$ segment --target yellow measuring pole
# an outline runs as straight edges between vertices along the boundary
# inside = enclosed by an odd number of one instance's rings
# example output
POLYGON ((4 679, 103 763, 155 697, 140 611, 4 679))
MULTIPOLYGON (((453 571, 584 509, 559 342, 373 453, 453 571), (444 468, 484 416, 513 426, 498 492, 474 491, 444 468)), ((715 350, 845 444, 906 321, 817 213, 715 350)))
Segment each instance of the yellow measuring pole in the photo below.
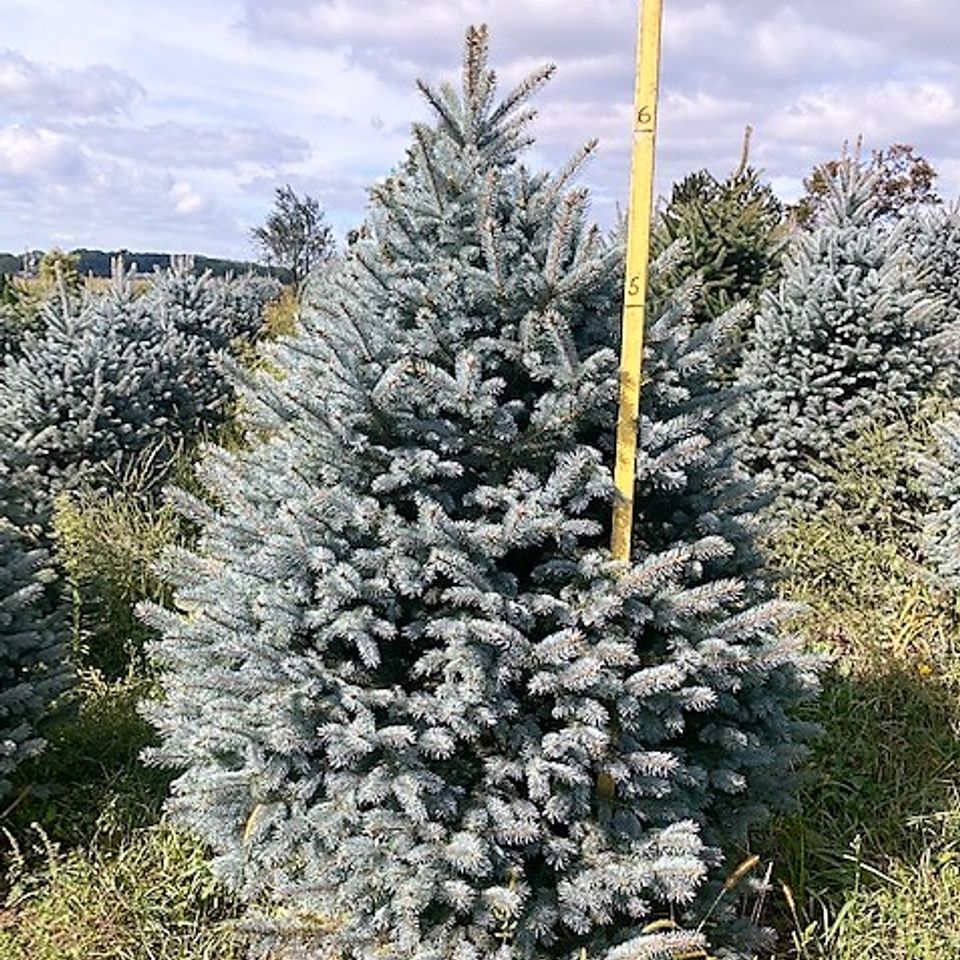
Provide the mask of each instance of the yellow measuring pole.
POLYGON ((625 277, 620 374, 620 397, 617 428, 615 473, 616 499, 614 509, 611 547, 614 559, 629 560, 632 534, 638 420, 653 199, 655 145, 658 103, 662 10, 662 0, 639 0, 640 8, 634 112, 634 129, 625 277))

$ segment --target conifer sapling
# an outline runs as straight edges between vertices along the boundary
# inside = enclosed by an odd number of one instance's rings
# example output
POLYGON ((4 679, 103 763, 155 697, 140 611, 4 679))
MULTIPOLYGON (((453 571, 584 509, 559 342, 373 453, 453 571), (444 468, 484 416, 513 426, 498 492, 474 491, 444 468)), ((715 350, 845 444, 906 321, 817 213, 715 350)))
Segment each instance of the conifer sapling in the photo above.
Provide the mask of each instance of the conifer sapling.
POLYGON ((911 414, 921 400, 935 390, 951 367, 948 354, 936 344, 944 322, 941 302, 925 291, 909 247, 906 222, 891 225, 874 217, 873 175, 849 158, 839 165, 837 175, 826 180, 830 199, 816 228, 795 235, 785 259, 785 277, 776 291, 765 296, 740 377, 744 398, 744 457, 753 472, 760 475, 777 494, 782 509, 816 508, 829 495, 838 451, 865 428, 911 414))
POLYGON ((39 725, 54 699, 66 687, 68 677, 65 621, 57 597, 54 574, 47 555, 26 520, 23 499, 11 485, 7 473, 0 469, 0 798, 10 789, 10 776, 22 761, 39 753, 43 746, 39 725))
MULTIPOLYGON (((260 442, 238 454, 211 447, 200 469, 211 500, 175 494, 182 510, 204 528, 197 550, 174 550, 164 563, 178 609, 144 608, 161 637, 152 650, 164 672, 163 696, 148 709, 162 740, 152 759, 179 771, 169 810, 212 845, 219 873, 248 899, 275 901, 288 918, 325 916, 331 923, 324 948, 351 958, 378 956, 424 959, 648 957, 703 943, 699 934, 643 932, 649 921, 691 908, 728 847, 765 813, 788 800, 787 779, 804 731, 789 712, 814 686, 808 663, 773 630, 787 610, 769 600, 757 570, 753 490, 738 478, 729 437, 733 397, 716 385, 712 358, 738 313, 699 326, 692 317, 693 281, 658 308, 650 328, 632 564, 612 563, 607 548, 623 241, 588 224, 586 191, 570 184, 592 143, 558 174, 531 173, 520 163, 529 138, 529 99, 553 71, 539 70, 498 103, 484 28, 468 32, 462 89, 421 86, 437 122, 415 127, 406 160, 372 194, 367 227, 343 260, 314 283, 299 332, 271 351, 273 374, 248 375, 243 397, 260 442)), ((261 927, 280 937, 284 922, 268 911, 261 927)))

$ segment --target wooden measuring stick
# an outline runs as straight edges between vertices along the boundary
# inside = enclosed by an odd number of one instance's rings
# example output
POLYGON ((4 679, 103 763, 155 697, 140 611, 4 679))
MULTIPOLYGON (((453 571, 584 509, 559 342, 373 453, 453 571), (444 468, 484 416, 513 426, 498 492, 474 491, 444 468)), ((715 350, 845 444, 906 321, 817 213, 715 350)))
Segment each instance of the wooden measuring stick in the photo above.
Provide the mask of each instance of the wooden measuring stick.
POLYGON ((616 500, 614 508, 611 547, 614 558, 629 561, 632 535, 638 422, 653 199, 655 147, 658 103, 662 12, 662 0, 639 0, 640 8, 634 112, 634 128, 623 312, 620 375, 620 396, 617 427, 615 472, 616 500))

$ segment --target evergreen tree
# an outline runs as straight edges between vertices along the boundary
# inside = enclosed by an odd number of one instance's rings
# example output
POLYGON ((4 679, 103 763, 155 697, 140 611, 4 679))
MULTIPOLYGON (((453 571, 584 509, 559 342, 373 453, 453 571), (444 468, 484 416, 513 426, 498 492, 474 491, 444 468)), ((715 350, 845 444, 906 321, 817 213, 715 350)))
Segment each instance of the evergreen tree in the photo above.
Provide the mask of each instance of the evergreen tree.
POLYGON ((822 502, 831 489, 830 475, 838 450, 866 427, 911 414, 920 400, 941 384, 950 366, 948 356, 932 339, 944 329, 942 302, 927 295, 910 252, 908 227, 876 220, 874 177, 850 159, 840 166, 836 177, 827 181, 831 199, 820 224, 810 232, 796 235, 785 260, 785 276, 777 291, 765 296, 740 379, 745 396, 745 460, 779 494, 781 506, 814 506, 822 502))
POLYGON ((67 683, 65 624, 55 595, 54 578, 47 555, 26 523, 22 497, 11 486, 6 472, 0 472, 0 798, 9 791, 11 774, 22 761, 37 754, 44 745, 37 726, 54 697, 64 689, 67 683))
MULTIPOLYGON (((738 169, 722 180, 705 170, 689 174, 674 186, 668 203, 658 212, 652 244, 655 254, 661 253, 679 240, 684 240, 683 254, 677 266, 681 277, 700 275, 702 284, 696 304, 696 313, 701 322, 714 318, 744 300, 756 306, 762 292, 774 287, 780 280, 782 255, 787 234, 783 221, 783 207, 768 184, 763 183, 757 170, 747 165, 745 155, 738 169)), ((735 352, 749 335, 753 314, 748 312, 743 318, 743 326, 731 343, 735 352)), ((730 359, 730 367, 735 366, 735 354, 730 359)))
POLYGON ((282 288, 276 279, 249 274, 214 278, 209 270, 196 275, 192 256, 171 257, 171 267, 165 270, 156 269, 144 297, 143 308, 153 315, 163 318, 183 334, 202 338, 215 350, 227 350, 239 339, 248 342, 254 341, 262 328, 264 305, 279 296, 282 288))
POLYGON ((265 313, 268 305, 276 303, 283 295, 283 285, 273 277, 259 275, 252 272, 247 272, 236 276, 229 276, 224 284, 225 292, 224 313, 230 318, 231 330, 231 344, 240 339, 250 343, 264 335, 265 313))
POLYGON ((10 358, 0 369, 0 435, 5 445, 4 458, 28 496, 47 505, 51 494, 83 485, 99 488, 150 453, 152 469, 159 475, 179 443, 196 437, 222 419, 232 392, 219 366, 219 355, 208 342, 196 335, 175 309, 161 308, 150 298, 134 296, 131 280, 118 272, 110 290, 58 311, 45 307, 43 332, 22 337, 19 356, 10 358))
POLYGON ((920 459, 921 472, 934 509, 927 518, 924 540, 927 555, 934 563, 943 577, 955 588, 960 588, 960 414, 954 413, 943 418, 934 428, 935 448, 931 454, 920 459))
POLYGON ((910 245, 924 288, 930 296, 941 301, 940 325, 945 333, 938 338, 937 347, 949 353, 954 361, 960 348, 960 206, 948 207, 916 207, 904 223, 910 245))
MULTIPOLYGON (((271 352, 277 376, 249 374, 244 398, 261 443, 236 454, 212 447, 200 470, 211 501, 175 494, 183 512, 204 527, 198 549, 174 551, 164 563, 180 612, 147 606, 143 612, 162 634, 153 651, 164 672, 163 696, 148 709, 162 736, 153 760, 179 770, 169 809, 215 849, 217 870, 248 898, 280 902, 288 917, 328 917, 327 949, 346 957, 517 958, 667 956, 702 942, 697 934, 642 932, 651 919, 692 907, 710 872, 756 820, 788 800, 788 773, 805 730, 788 713, 814 686, 809 664, 773 632, 786 610, 768 599, 757 572, 752 489, 738 480, 728 439, 732 396, 717 385, 712 357, 739 314, 698 325, 691 312, 697 284, 684 283, 650 325, 632 565, 611 562, 608 549, 622 244, 587 224, 587 193, 569 186, 589 147, 558 175, 531 174, 518 161, 530 140, 528 100, 553 71, 544 68, 497 104, 484 29, 468 32, 463 89, 421 87, 438 122, 416 128, 406 161, 373 193, 368 228, 338 266, 316 279, 300 331, 271 352)), ((274 913, 262 926, 281 935, 274 913)))

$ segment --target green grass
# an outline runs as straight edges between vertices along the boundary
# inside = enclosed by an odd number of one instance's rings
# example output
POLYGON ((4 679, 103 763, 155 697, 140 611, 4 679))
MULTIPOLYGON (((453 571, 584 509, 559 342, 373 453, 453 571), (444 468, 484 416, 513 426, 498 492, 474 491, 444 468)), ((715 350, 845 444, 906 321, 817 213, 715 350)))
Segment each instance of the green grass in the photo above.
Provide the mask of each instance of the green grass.
POLYGON ((63 853, 38 829, 28 856, 11 842, 9 876, 13 883, 0 914, 0 956, 9 960, 240 960, 241 944, 231 924, 232 908, 210 875, 203 848, 193 840, 161 824, 131 832, 117 847, 101 850, 97 844, 63 853), (40 858, 44 861, 41 870, 27 864, 40 858))
POLYGON ((776 882, 789 886, 798 909, 794 918, 785 897, 779 905, 779 925, 792 936, 807 929, 806 947, 782 955, 809 958, 931 958, 951 955, 958 926, 952 920, 960 909, 960 877, 954 867, 944 873, 942 865, 954 863, 954 851, 960 836, 960 744, 956 736, 960 719, 960 689, 955 678, 934 674, 923 676, 910 663, 875 664, 872 670, 864 663, 856 673, 840 668, 828 678, 817 714, 825 729, 800 798, 800 812, 779 821, 765 842, 766 853, 774 860, 776 882), (937 949, 915 953, 915 925, 902 925, 904 916, 929 917, 927 938, 937 949), (867 934, 882 927, 887 933, 877 944, 867 934))
POLYGON ((73 648, 76 661, 83 667, 96 669, 115 679, 132 669, 144 671, 143 648, 151 633, 133 611, 138 600, 166 601, 169 591, 154 573, 154 566, 168 546, 184 543, 187 537, 184 525, 170 506, 155 504, 132 484, 107 495, 85 493, 62 495, 56 499, 53 520, 56 555, 71 595, 73 618, 73 648))
POLYGON ((774 864, 769 917, 782 932, 781 960, 943 960, 960 955, 960 667, 960 611, 955 593, 944 588, 923 564, 917 537, 925 505, 922 489, 910 480, 910 460, 926 443, 928 424, 922 420, 911 434, 900 425, 862 437, 847 454, 835 507, 783 530, 770 547, 772 558, 785 576, 780 587, 785 596, 805 602, 811 610, 798 624, 811 646, 833 656, 820 700, 810 713, 824 728, 807 771, 797 813, 780 819, 761 842, 762 854, 774 864))
POLYGON ((154 742, 154 732, 138 712, 139 703, 155 692, 154 674, 142 651, 150 632, 137 620, 132 608, 141 599, 165 600, 166 592, 150 569, 166 545, 183 541, 184 533, 173 512, 127 490, 105 497, 75 496, 58 500, 55 518, 57 556, 72 598, 77 683, 61 700, 44 731, 48 749, 17 771, 13 791, 0 809, 0 957, 4 960, 128 960, 232 960, 241 956, 239 937, 228 921, 239 912, 213 880, 201 844, 166 825, 161 814, 171 775, 141 763, 141 751, 154 742))
POLYGON ((946 960, 960 955, 960 871, 953 845, 946 849, 925 851, 913 864, 894 862, 885 873, 864 862, 840 909, 832 909, 825 901, 820 904, 821 914, 805 925, 798 920, 792 956, 814 960, 946 960))
POLYGON ((107 680, 93 670, 80 675, 77 686, 61 701, 57 717, 44 731, 48 746, 43 754, 23 765, 16 773, 11 800, 0 818, 0 825, 23 836, 37 823, 55 842, 76 847, 96 841, 106 843, 125 836, 136 827, 158 821, 170 781, 169 775, 140 763, 140 752, 153 742, 153 730, 137 713, 137 705, 152 689, 152 681, 132 673, 118 680, 107 680))
POLYGON ((137 704, 151 691, 152 681, 135 673, 112 681, 93 671, 83 674, 48 732, 47 752, 18 771, 13 797, 0 819, 0 958, 13 960, 240 960, 242 941, 231 922, 240 912, 213 880, 202 845, 163 822, 162 807, 169 785, 169 774, 142 765, 139 752, 153 741, 153 731, 137 713, 137 704))

